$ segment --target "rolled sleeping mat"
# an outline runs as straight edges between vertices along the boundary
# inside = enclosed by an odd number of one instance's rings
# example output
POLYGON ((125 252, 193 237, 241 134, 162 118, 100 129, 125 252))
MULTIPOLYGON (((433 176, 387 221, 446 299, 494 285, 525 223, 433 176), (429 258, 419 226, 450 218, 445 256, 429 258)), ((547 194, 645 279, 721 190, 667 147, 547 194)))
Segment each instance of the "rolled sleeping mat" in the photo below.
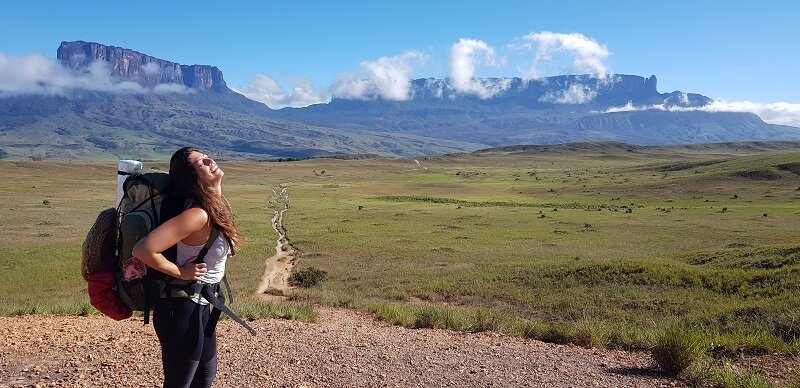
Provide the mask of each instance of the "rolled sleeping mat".
POLYGON ((123 195, 123 184, 129 175, 136 173, 141 173, 143 169, 143 165, 142 162, 134 160, 119 160, 118 164, 117 187, 115 205, 116 209, 119 205, 123 195))
POLYGON ((84 278, 88 280, 90 275, 104 264, 114 264, 115 246, 117 234, 115 221, 116 215, 116 208, 109 208, 100 213, 82 245, 82 274, 84 278))

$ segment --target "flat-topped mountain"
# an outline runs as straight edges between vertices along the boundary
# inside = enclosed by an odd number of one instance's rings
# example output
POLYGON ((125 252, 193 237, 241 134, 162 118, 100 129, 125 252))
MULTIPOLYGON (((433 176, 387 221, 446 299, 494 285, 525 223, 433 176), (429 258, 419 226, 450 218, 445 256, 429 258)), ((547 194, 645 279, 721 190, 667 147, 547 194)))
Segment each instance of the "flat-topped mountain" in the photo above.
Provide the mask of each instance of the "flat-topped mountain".
POLYGON ((591 140, 609 140, 642 145, 673 144, 757 140, 785 140, 800 139, 800 128, 768 124, 752 113, 734 112, 706 112, 701 109, 713 100, 700 94, 677 91, 659 93, 656 76, 614 75, 601 79, 584 75, 564 75, 533 80, 523 80, 519 78, 475 79, 486 88, 496 90, 496 94, 489 98, 458 92, 448 79, 418 79, 412 81, 408 99, 403 101, 386 100, 378 96, 366 96, 360 99, 333 98, 330 103, 313 105, 305 108, 284 108, 275 113, 279 117, 314 124, 391 133, 402 133, 498 146, 517 144, 549 144, 591 140))
MULTIPOLYGON (((580 105, 584 107, 602 107, 607 108, 629 104, 639 106, 663 104, 667 107, 698 107, 712 102, 710 98, 698 94, 676 91, 669 93, 659 93, 657 89, 657 79, 654 74, 648 78, 634 75, 615 74, 605 78, 598 78, 587 75, 564 75, 527 80, 519 78, 481 78, 475 80, 477 84, 494 91, 491 97, 463 93, 454 88, 450 79, 440 79, 432 78, 411 80, 410 101, 439 104, 458 103, 468 103, 492 106, 509 105, 538 109, 556 107, 562 105, 580 105)), ((348 100, 334 97, 332 104, 346 104, 348 100)), ((379 98, 368 98, 368 102, 379 98)))
POLYGON ((84 70, 89 68, 91 64, 97 61, 108 63, 113 76, 123 77, 135 81, 144 87, 153 87, 160 84, 179 84, 195 90, 219 92, 229 92, 221 71, 216 66, 202 65, 184 65, 156 58, 133 50, 90 42, 79 41, 61 43, 57 51, 57 60, 66 67, 75 70, 84 70))
POLYGON ((374 154, 393 157, 443 154, 518 144, 552 144, 585 141, 613 141, 641 145, 800 139, 800 128, 768 124, 752 113, 701 111, 713 100, 700 94, 677 91, 659 93, 656 76, 616 75, 600 78, 583 75, 567 75, 528 80, 517 78, 474 78, 470 82, 492 93, 469 93, 453 86, 452 79, 411 79, 407 98, 401 101, 384 99, 377 93, 345 98, 335 92, 331 102, 307 107, 274 110, 229 89, 219 68, 208 65, 185 65, 153 57, 134 50, 89 42, 62 42, 57 51, 57 61, 76 82, 66 83, 70 88, 39 88, 50 92, 0 91, 0 158, 162 158, 181 145, 195 145, 229 157, 302 157, 341 154, 374 154), (107 84, 91 87, 98 78, 107 84))

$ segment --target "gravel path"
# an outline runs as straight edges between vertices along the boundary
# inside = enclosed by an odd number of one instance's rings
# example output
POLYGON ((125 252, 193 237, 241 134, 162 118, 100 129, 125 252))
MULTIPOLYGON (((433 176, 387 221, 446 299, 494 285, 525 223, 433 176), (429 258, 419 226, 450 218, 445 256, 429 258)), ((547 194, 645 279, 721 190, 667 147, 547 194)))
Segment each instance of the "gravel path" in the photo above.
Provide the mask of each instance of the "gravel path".
MULTIPOLYGON (((387 325, 361 313, 339 309, 318 308, 318 323, 311 324, 284 320, 258 320, 251 323, 260 334, 255 338, 230 320, 222 321, 218 329, 220 365, 215 387, 318 387, 322 386, 439 387, 645 387, 683 386, 681 382, 654 374, 648 367, 652 364, 647 354, 565 346, 515 338, 492 333, 459 333, 434 329, 409 329, 387 325)), ((41 386, 159 386, 161 377, 160 354, 156 337, 151 326, 143 326, 140 320, 117 322, 101 316, 24 316, 20 317, 0 317, 0 387, 41 386)))

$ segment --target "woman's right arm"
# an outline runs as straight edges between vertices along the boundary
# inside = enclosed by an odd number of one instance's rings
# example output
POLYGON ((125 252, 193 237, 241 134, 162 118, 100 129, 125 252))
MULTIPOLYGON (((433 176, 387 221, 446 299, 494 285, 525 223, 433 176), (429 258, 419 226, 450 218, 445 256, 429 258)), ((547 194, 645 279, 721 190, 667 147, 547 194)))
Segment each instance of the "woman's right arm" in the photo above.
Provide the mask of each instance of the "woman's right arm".
POLYGON ((208 224, 209 220, 207 212, 201 208, 194 208, 185 210, 177 216, 165 222, 152 231, 135 245, 133 251, 133 256, 152 268, 173 277, 185 280, 198 280, 206 271, 206 263, 194 264, 192 259, 181 267, 167 259, 163 256, 162 252, 176 244, 193 233, 202 229, 208 224))

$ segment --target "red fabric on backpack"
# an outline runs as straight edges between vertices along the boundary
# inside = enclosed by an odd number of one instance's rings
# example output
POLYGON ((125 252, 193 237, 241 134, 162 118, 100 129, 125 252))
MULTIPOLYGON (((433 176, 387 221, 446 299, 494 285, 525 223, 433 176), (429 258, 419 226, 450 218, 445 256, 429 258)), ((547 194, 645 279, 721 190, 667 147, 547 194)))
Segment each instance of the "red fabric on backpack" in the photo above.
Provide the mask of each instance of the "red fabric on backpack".
POLYGON ((91 305, 105 315, 116 320, 122 320, 132 317, 132 311, 124 303, 113 289, 115 282, 114 267, 110 264, 105 264, 90 274, 87 279, 88 285, 88 292, 91 305))

